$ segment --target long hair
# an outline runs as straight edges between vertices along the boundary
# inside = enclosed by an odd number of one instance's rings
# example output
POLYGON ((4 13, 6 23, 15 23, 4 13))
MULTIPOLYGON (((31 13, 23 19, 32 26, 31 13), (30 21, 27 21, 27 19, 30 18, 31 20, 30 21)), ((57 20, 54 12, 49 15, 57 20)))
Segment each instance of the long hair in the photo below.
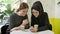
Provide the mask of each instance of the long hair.
POLYGON ((28 3, 23 3, 25 2, 21 3, 19 7, 16 12, 19 12, 19 10, 25 9, 30 7, 26 4, 28 3))

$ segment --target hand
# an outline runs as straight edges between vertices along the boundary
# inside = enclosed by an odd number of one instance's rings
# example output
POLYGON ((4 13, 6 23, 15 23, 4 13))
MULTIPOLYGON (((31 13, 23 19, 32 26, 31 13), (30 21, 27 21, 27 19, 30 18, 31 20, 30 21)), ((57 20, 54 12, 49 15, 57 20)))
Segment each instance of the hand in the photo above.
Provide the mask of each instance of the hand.
POLYGON ((38 30, 32 27, 30 27, 30 31, 33 32, 37 32, 38 30))
POLYGON ((20 27, 20 30, 24 30, 25 28, 25 26, 23 25, 18 26, 20 27))
POLYGON ((19 27, 15 27, 11 29, 10 32, 21 29, 19 27))
POLYGON ((32 25, 30 28, 31 33, 32 32, 34 32, 34 29, 32 25))
POLYGON ((23 20, 22 25, 27 25, 28 23, 28 19, 24 19, 26 20, 23 20))

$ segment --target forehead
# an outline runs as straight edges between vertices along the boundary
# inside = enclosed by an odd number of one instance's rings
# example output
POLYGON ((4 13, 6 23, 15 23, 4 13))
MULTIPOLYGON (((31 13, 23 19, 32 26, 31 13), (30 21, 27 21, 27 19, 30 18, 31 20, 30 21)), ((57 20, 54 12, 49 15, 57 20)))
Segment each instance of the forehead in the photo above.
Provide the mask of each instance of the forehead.
POLYGON ((22 9, 26 11, 27 10, 29 9, 27 7, 26 9, 22 9))
POLYGON ((28 10, 28 8, 20 10, 21 11, 24 12, 22 11, 27 12, 28 10))
POLYGON ((32 12, 40 12, 38 11, 34 9, 33 8, 32 12))

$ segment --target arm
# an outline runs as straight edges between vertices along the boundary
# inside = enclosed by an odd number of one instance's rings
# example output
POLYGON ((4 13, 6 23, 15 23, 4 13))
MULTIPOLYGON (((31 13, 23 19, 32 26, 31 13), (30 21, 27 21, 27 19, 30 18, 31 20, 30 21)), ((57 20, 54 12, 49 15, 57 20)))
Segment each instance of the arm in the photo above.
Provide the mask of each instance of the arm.
POLYGON ((31 18, 31 26, 34 26, 34 21, 32 17, 31 18))
POLYGON ((39 29, 38 27, 38 31, 48 30, 49 28, 49 30, 53 28, 52 27, 50 23, 49 22, 48 16, 46 12, 45 14, 45 18, 44 23, 45 21, 45 26, 40 27, 39 29))

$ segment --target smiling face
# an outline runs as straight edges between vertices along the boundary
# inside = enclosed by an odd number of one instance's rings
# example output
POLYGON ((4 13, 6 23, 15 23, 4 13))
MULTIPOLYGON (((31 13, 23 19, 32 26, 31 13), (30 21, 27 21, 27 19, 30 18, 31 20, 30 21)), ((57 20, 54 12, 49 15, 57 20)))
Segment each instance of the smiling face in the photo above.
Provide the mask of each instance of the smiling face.
POLYGON ((32 9, 32 14, 36 17, 40 16, 39 15, 39 11, 38 11, 34 9, 32 9))
POLYGON ((25 2, 21 3, 19 7, 16 12, 18 12, 16 13, 20 16, 24 16, 27 15, 28 10, 29 8, 27 4, 28 3, 23 3, 25 2))
POLYGON ((25 16, 27 14, 28 10, 28 8, 24 9, 23 9, 18 12, 19 15, 21 16, 25 16))

